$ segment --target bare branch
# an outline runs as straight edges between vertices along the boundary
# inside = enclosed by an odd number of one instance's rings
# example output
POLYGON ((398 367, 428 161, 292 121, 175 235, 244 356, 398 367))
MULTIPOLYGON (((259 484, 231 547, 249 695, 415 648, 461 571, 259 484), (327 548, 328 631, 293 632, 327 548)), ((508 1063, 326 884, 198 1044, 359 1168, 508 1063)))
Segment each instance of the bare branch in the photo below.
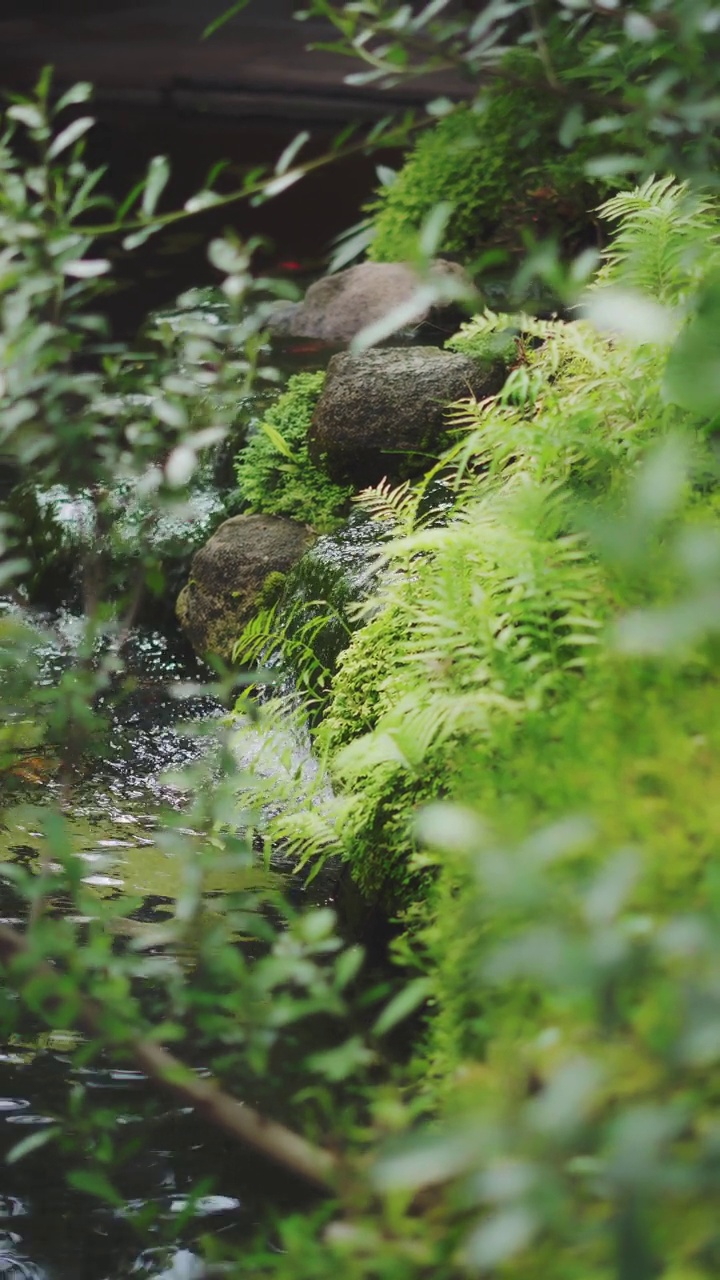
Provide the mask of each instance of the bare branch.
MULTIPOLYGON (((334 1154, 309 1142, 293 1131, 265 1117, 255 1109, 228 1094, 213 1080, 199 1077, 183 1063, 159 1044, 129 1033, 125 1039, 116 1039, 111 1047, 130 1055, 139 1068, 156 1084, 191 1106, 211 1124, 237 1141, 250 1146, 306 1181, 326 1189, 332 1186, 340 1170, 339 1161, 334 1154)), ((29 956, 29 947, 24 937, 8 926, 0 926, 0 962, 9 970, 17 960, 29 956)), ((88 1034, 106 1041, 107 1034, 100 1006, 87 997, 82 1000, 79 1023, 88 1034)), ((32 968, 33 976, 56 981, 58 974, 48 965, 39 963, 32 968)), ((50 1006, 57 1001, 51 995, 47 1000, 50 1006)))

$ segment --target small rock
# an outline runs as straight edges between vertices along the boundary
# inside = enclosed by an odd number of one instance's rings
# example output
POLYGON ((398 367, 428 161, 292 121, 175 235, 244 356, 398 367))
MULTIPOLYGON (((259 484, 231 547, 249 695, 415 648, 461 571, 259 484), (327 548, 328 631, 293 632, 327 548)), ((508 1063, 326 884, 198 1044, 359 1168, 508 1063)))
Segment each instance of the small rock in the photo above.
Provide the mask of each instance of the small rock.
POLYGON ((498 392, 506 377, 504 364, 481 364, 470 357, 429 347, 375 349, 359 355, 339 353, 329 363, 324 387, 309 429, 309 450, 315 464, 324 466, 334 481, 359 487, 375 484, 383 478, 398 479, 422 472, 441 447, 446 428, 445 410, 453 402, 473 396, 480 398, 498 392))
POLYGON ((284 575, 297 563, 315 537, 305 525, 285 518, 263 515, 240 515, 225 521, 192 559, 188 582, 177 598, 176 611, 178 619, 195 650, 201 655, 214 654, 230 662, 234 643, 262 599, 264 585, 271 575, 284 575))
MULTIPOLYGON (((380 320, 399 306, 410 301, 423 281, 409 264, 364 262, 332 275, 326 276, 310 286, 302 302, 282 305, 269 320, 270 330, 279 336, 314 339, 337 345, 348 343, 364 328, 380 320)), ((457 307, 444 305, 432 307, 418 298, 417 308, 398 324, 398 329, 431 321, 439 330, 443 330, 443 314, 451 316, 444 327, 450 333, 457 323, 457 307)), ((431 276, 452 278, 471 293, 473 285, 462 266, 439 258, 431 267, 431 276)))

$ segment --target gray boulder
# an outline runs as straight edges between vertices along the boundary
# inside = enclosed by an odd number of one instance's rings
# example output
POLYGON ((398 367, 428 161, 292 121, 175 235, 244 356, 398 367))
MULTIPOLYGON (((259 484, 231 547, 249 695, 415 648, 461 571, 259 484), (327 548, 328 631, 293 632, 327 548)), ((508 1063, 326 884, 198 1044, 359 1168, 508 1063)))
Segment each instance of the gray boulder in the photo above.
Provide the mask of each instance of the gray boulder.
POLYGON ((306 526, 285 518, 265 515, 240 515, 225 521, 192 559, 188 582, 177 597, 176 612, 181 626, 196 651, 201 655, 214 654, 230 662, 234 643, 254 612, 278 592, 284 576, 299 560, 314 540, 314 535, 306 526))
MULTIPOLYGON (((348 343, 363 329, 381 319, 403 304, 410 304, 422 282, 416 271, 409 264, 365 262, 321 279, 310 286, 302 302, 284 305, 275 312, 269 321, 270 330, 279 336, 316 339, 337 345, 348 343)), ((457 307, 432 305, 419 299, 398 323, 396 330, 429 322, 442 329, 443 313, 448 316, 445 328, 449 332, 457 326, 457 307)), ((431 278, 451 281, 470 293, 474 286, 462 266, 439 258, 431 267, 431 278)))
POLYGON ((335 482, 361 487, 377 483, 381 478, 401 479, 427 469, 429 459, 441 449, 446 428, 445 409, 453 402, 473 396, 480 398, 498 392, 506 376, 503 363, 483 364, 467 356, 443 351, 433 347, 409 347, 371 350, 359 355, 340 353, 329 362, 325 384, 309 429, 309 450, 314 462, 324 467, 335 482))

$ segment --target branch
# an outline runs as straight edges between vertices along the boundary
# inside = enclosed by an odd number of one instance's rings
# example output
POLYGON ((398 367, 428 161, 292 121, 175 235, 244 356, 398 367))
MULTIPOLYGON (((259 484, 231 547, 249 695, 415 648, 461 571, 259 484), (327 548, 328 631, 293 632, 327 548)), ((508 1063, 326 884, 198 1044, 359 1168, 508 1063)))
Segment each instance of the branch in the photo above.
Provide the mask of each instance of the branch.
MULTIPOLYGON (((154 231, 231 205, 245 199, 261 198, 278 178, 278 174, 273 172, 255 180, 234 191, 221 196, 213 192, 216 197, 211 204, 199 206, 190 210, 185 208, 147 218, 131 217, 124 221, 93 225, 84 223, 77 226, 83 235, 94 238, 142 230, 154 231)), ((368 149, 396 147, 416 130, 428 127, 432 122, 431 117, 393 123, 385 132, 324 152, 319 156, 294 166, 285 176, 296 174, 298 180, 339 160, 366 153, 368 149)))
MULTIPOLYGON (((334 1154, 309 1142, 298 1134, 282 1125, 268 1119, 256 1110, 222 1090, 215 1081, 197 1077, 193 1071, 159 1044, 129 1033, 126 1039, 116 1041, 112 1047, 128 1052, 142 1071, 159 1086, 191 1106, 211 1124, 237 1141, 253 1147, 264 1155, 306 1181, 325 1189, 332 1187, 339 1170, 339 1161, 334 1154)), ((29 957, 30 950, 24 937, 8 926, 0 926, 0 961, 8 971, 16 960, 29 957)), ((106 1038, 101 1007, 91 999, 82 997, 78 1022, 87 1034, 102 1040, 106 1038)), ((56 982, 58 975, 48 964, 39 963, 33 967, 33 976, 56 982)), ((48 997, 50 1006, 59 1004, 59 997, 48 997)))

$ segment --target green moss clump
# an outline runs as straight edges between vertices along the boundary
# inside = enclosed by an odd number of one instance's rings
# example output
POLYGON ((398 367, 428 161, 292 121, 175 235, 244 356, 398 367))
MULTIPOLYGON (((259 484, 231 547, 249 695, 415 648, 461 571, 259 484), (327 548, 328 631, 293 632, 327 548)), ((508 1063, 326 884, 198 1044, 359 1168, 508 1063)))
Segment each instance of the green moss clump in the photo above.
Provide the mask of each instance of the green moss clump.
POLYGON ((507 369, 516 361, 518 354, 518 344, 516 336, 510 331, 504 331, 486 334, 479 334, 473 331, 472 324, 464 324, 460 330, 446 341, 445 348, 472 357, 485 367, 493 368, 498 365, 503 366, 507 369))
POLYGON ((558 233, 570 246, 585 239, 591 218, 587 211, 597 205, 600 189, 588 182, 583 169, 593 144, 584 139, 568 152, 558 144, 558 132, 565 109, 564 100, 533 84, 532 75, 521 57, 524 85, 515 87, 502 80, 487 90, 482 112, 461 106, 420 136, 393 182, 383 187, 368 208, 374 219, 375 235, 368 252, 374 261, 401 261, 411 256, 420 227, 440 198, 454 207, 437 251, 469 258, 492 245, 512 251, 522 248, 521 229, 533 224, 540 235, 558 233))
POLYGON ((254 513, 286 516, 322 532, 334 529, 346 513, 352 488, 335 485, 310 459, 307 443, 307 432, 324 383, 324 372, 299 374, 290 378, 286 390, 266 413, 258 429, 236 457, 235 468, 242 503, 245 510, 254 513))

